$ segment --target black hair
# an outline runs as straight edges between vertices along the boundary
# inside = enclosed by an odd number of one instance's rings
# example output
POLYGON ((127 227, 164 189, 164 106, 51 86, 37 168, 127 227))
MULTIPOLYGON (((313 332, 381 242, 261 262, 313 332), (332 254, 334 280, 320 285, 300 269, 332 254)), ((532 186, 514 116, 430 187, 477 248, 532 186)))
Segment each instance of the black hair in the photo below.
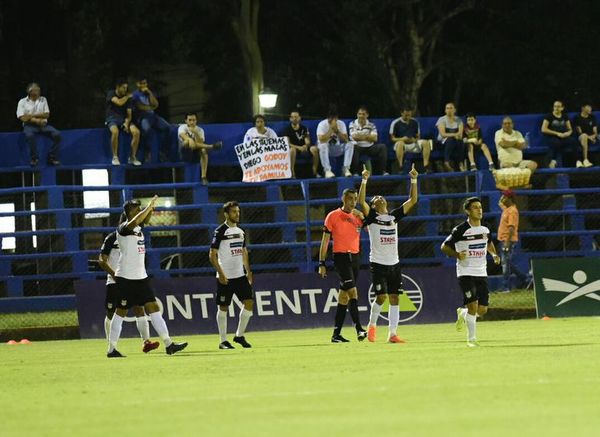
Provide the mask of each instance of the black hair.
POLYGON ((464 201, 463 206, 464 210, 469 210, 472 204, 476 202, 477 202, 481 203, 481 199, 477 197, 469 197, 464 201))
POLYGON ((136 199, 132 199, 127 201, 126 201, 123 208, 124 208, 124 212, 128 215, 129 213, 134 207, 142 205, 140 204, 142 203, 138 200, 136 199))
POLYGON ((328 111, 327 116, 328 119, 333 118, 338 118, 339 116, 338 112, 337 107, 333 106, 331 107, 330 107, 328 111))
POLYGON ((368 115, 369 111, 366 105, 360 105, 358 108, 357 112, 363 110, 364 110, 368 115))
POLYGON ((256 114, 255 116, 254 114, 253 120, 255 124, 256 122, 257 119, 261 119, 266 122, 265 116, 261 114, 256 114))
POLYGON ((189 111, 191 112, 187 112, 185 115, 185 119, 187 119, 187 117, 191 116, 195 116, 197 119, 197 113, 193 112, 189 111))
POLYGON ((229 213, 230 209, 235 207, 239 207, 239 202, 234 200, 233 201, 229 201, 223 204, 223 210, 225 213, 229 213))
POLYGON ((117 87, 124 84, 128 84, 128 82, 126 78, 120 77, 115 80, 115 86, 117 87))
POLYGON ((354 188, 345 188, 342 193, 342 197, 346 196, 348 194, 357 194, 357 190, 354 188))
POLYGON ((476 119, 477 118, 475 114, 472 112, 468 112, 470 113, 467 113, 465 118, 467 118, 471 117, 476 119))

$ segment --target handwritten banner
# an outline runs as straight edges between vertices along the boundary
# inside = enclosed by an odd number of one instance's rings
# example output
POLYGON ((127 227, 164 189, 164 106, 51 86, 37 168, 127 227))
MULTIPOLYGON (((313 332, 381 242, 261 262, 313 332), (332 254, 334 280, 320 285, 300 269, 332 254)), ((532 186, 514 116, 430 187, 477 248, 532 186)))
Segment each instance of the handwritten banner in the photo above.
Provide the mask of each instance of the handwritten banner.
POLYGON ((290 148, 287 136, 276 138, 257 138, 234 147, 243 172, 243 182, 260 182, 273 179, 282 179, 291 178, 290 148))

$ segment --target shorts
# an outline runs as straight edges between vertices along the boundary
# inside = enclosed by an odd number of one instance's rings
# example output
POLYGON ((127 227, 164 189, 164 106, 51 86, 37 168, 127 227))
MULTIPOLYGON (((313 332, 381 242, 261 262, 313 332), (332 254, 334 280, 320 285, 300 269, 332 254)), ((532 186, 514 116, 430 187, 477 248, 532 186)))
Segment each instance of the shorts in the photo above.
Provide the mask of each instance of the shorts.
POLYGON ((489 306, 489 295, 487 277, 463 276, 459 276, 458 280, 464 299, 464 305, 477 301, 478 301, 479 305, 485 306, 489 306))
POLYGON ((428 140, 419 139, 417 142, 409 144, 404 144, 404 150, 405 152, 414 153, 421 153, 424 145, 428 140))
MULTIPOLYGON (((123 130, 123 125, 125 121, 126 120, 122 117, 110 117, 106 119, 105 124, 109 130, 112 125, 116 126, 119 130, 123 130)), ((135 123, 131 122, 129 125, 131 128, 131 126, 135 126, 135 123)))
POLYGON ((118 287, 116 283, 110 283, 112 284, 107 284, 106 288, 105 307, 106 311, 113 311, 117 308, 119 295, 118 291, 118 287))
POLYGON ((218 306, 230 306, 234 293, 240 301, 254 299, 252 287, 245 275, 234 279, 229 279, 227 284, 221 284, 217 279, 217 297, 216 302, 218 306))
POLYGON ((340 278, 340 291, 346 291, 356 287, 357 280, 360 264, 359 254, 345 253, 334 253, 333 256, 335 270, 336 270, 340 278))
POLYGON ((128 309, 134 306, 143 306, 147 303, 156 301, 154 292, 150 284, 149 278, 146 278, 138 280, 131 280, 120 277, 115 277, 118 287, 118 296, 117 303, 118 308, 128 309))
POLYGON ((376 295, 387 294, 403 294, 402 285, 402 275, 399 263, 394 265, 384 265, 371 262, 370 267, 372 282, 372 286, 376 295))

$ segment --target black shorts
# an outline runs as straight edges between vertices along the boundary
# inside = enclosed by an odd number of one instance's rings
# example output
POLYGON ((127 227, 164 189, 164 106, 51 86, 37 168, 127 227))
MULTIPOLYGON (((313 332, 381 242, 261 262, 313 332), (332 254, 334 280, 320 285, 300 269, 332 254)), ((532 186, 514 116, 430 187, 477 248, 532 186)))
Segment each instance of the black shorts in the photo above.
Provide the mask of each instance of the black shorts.
POLYGON ((116 283, 107 284, 106 288, 105 307, 106 311, 113 311, 117 308, 118 304, 119 295, 118 291, 118 287, 116 283))
POLYGON ((394 265, 384 265, 372 262, 370 265, 372 284, 373 289, 376 295, 385 294, 403 294, 402 285, 402 275, 399 263, 394 265))
POLYGON ((229 279, 227 284, 221 284, 217 279, 217 297, 216 302, 218 306, 230 306, 234 293, 240 301, 253 299, 253 290, 246 276, 242 276, 234 279, 229 279))
POLYGON ((118 287, 118 297, 117 304, 118 308, 127 309, 136 306, 143 306, 147 303, 156 301, 154 292, 150 284, 149 278, 146 278, 138 280, 131 280, 119 277, 115 277, 118 287))
POLYGON ((464 305, 477 301, 478 301, 479 305, 485 306, 489 306, 489 295, 487 277, 461 276, 457 278, 464 298, 464 305))
POLYGON ((340 278, 340 290, 346 291, 352 288, 356 287, 360 263, 359 254, 343 253, 333 253, 334 266, 340 278))

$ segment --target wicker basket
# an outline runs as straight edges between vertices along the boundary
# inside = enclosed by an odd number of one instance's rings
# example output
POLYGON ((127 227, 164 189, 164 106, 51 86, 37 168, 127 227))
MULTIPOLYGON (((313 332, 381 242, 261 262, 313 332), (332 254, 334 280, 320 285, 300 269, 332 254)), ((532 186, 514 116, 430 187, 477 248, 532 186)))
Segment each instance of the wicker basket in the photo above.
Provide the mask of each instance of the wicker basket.
POLYGON ((496 182, 497 187, 502 189, 509 188, 516 188, 528 186, 530 182, 531 170, 526 168, 525 169, 517 168, 507 168, 505 169, 501 169, 494 172, 494 175, 496 182))

